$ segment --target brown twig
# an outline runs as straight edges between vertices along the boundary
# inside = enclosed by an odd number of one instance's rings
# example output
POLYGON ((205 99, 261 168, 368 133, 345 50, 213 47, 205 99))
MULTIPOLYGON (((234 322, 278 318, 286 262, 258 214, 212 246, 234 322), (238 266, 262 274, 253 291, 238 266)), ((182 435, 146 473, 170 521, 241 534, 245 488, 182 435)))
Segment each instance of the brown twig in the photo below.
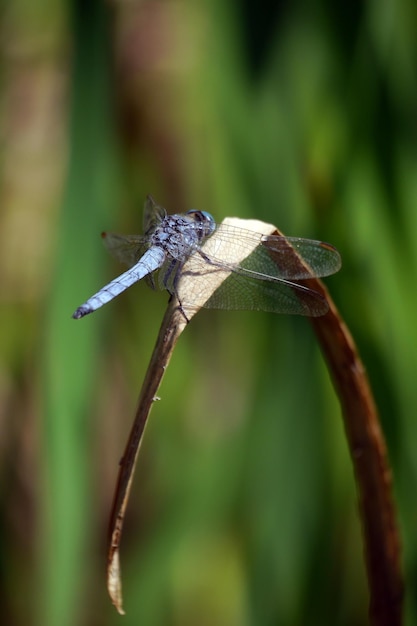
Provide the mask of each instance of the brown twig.
POLYGON ((315 280, 312 287, 326 297, 329 304, 329 312, 321 318, 310 318, 319 341, 341 403, 345 429, 356 479, 364 545, 364 550, 370 594, 370 619, 373 626, 400 626, 402 618, 403 579, 401 570, 400 543, 392 491, 392 480, 386 447, 377 412, 367 376, 353 339, 321 281, 315 280))
MULTIPOLYGON (((373 626, 400 626, 402 622, 403 579, 402 575, 400 543, 392 491, 392 477, 386 447, 370 385, 355 343, 322 281, 316 278, 311 278, 303 284, 323 295, 329 306, 328 314, 320 317, 309 318, 318 339, 340 401, 348 443, 356 480, 370 598, 370 619, 373 626)), ((274 234, 283 235, 277 229, 274 234)))
POLYGON ((125 513, 143 433, 153 404, 156 399, 156 395, 176 343, 187 323, 186 319, 179 309, 177 301, 171 300, 163 320, 156 344, 146 375, 142 388, 133 425, 129 437, 120 465, 118 479, 114 497, 109 527, 109 537, 107 575, 107 583, 109 594, 115 606, 120 614, 124 614, 122 603, 122 594, 119 550, 125 513))

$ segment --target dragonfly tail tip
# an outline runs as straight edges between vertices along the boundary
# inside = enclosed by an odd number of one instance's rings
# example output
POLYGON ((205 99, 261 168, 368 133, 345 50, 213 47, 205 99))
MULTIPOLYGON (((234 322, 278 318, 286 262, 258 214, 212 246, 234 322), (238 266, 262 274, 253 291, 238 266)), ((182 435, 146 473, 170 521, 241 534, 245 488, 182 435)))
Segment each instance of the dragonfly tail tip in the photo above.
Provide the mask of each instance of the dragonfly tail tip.
POLYGON ((75 312, 73 313, 72 318, 75 319, 79 319, 90 313, 91 313, 91 309, 82 306, 78 308, 77 308, 75 312))

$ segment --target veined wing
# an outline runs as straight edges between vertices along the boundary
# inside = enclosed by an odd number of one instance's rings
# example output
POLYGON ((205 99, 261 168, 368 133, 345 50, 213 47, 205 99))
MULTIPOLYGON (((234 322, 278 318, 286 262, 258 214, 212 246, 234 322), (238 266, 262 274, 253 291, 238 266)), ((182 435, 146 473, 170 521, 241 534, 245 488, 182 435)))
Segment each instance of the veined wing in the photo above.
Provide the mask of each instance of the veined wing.
POLYGON ((261 310, 275 313, 303 315, 315 317, 323 315, 328 311, 328 305, 325 299, 317 292, 306 287, 283 279, 267 280, 262 281, 242 273, 232 272, 208 300, 204 304, 204 308, 236 310, 261 310))
POLYGON ((143 222, 143 232, 146 234, 153 231, 167 215, 166 210, 161 206, 156 203, 154 199, 151 195, 147 195, 144 205, 143 222))
POLYGON ((108 250, 116 259, 130 267, 134 266, 149 247, 148 239, 142 236, 136 235, 122 235, 114 233, 103 232, 102 236, 104 244, 108 250))
POLYGON ((178 287, 178 295, 183 305, 192 308, 195 301, 208 308, 227 309, 247 309, 271 311, 277 313, 295 314, 315 316, 323 315, 328 309, 326 301, 320 294, 294 282, 296 280, 328 275, 337 271, 341 264, 340 255, 334 247, 319 241, 260 234, 233 226, 221 224, 213 235, 203 246, 201 252, 197 251, 187 263, 184 268, 183 276, 191 279, 186 281, 187 288, 182 291, 180 279, 178 287), (214 279, 219 285, 213 295, 208 286, 214 279), (231 263, 230 259, 243 259, 237 263, 231 263))
POLYGON ((216 262, 227 263, 226 250, 230 259, 237 255, 245 260, 239 266, 270 277, 289 280, 299 280, 313 277, 324 277, 335 273, 341 268, 341 258, 339 252, 330 244, 320 241, 301 238, 267 235, 225 224, 219 224, 213 236, 206 243, 204 247, 208 247, 208 255, 216 262))
POLYGON ((261 259, 272 259, 274 266, 278 271, 277 277, 289 280, 299 280, 314 277, 325 277, 333 274, 341 269, 341 256, 335 247, 325 242, 314 240, 299 238, 275 236, 263 236, 261 246, 254 251, 253 263, 256 268, 261 263, 261 259))
POLYGON ((197 301, 203 308, 237 310, 261 310, 277 313, 302 315, 315 317, 326 314, 328 307, 327 302, 319 293, 304 286, 284 279, 271 277, 253 272, 248 272, 239 266, 212 265, 194 255, 186 270, 182 275, 177 288, 179 300, 184 309, 194 309, 197 301), (212 295, 208 290, 208 274, 217 274, 221 284, 212 295), (191 278, 187 283, 182 283, 182 278, 191 278), (187 285, 185 292, 181 289, 183 284, 187 285))

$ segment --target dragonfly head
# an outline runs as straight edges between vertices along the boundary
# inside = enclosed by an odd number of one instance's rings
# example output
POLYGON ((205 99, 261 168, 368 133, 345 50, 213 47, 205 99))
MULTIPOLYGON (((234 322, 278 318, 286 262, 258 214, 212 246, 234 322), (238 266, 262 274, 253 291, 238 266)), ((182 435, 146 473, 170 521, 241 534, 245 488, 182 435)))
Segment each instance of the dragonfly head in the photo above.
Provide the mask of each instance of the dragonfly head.
POLYGON ((187 217, 188 216, 195 222, 200 225, 199 230, 201 240, 205 239, 212 235, 216 227, 216 225, 213 217, 209 212, 195 210, 191 210, 186 213, 187 217))

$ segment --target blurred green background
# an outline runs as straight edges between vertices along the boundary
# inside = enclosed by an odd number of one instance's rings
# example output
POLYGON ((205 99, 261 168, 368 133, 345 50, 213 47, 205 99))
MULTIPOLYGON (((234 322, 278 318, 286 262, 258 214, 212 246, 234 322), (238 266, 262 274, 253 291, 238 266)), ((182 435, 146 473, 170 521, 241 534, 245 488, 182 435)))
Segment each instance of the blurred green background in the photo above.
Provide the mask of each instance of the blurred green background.
POLYGON ((168 298, 140 284, 95 314, 78 322, 70 318, 75 308, 123 269, 106 254, 98 236, 103 229, 129 233, 141 232, 143 199, 149 192, 172 213, 197 208, 212 212, 218 221, 229 215, 272 222, 289 235, 326 239, 338 247, 344 260, 342 272, 326 281, 357 342, 373 386, 393 466, 407 583, 406 624, 417 624, 417 426, 416 248, 417 224, 417 5, 410 0, 333 3, 329 1, 287 3, 213 0, 18 1, 1 3, 0 114, 1 144, 0 277, 0 588, 2 624, 19 625, 273 626, 366 624, 368 599, 354 481, 337 400, 308 320, 254 312, 200 312, 180 339, 146 430, 126 519, 121 553, 126 617, 117 616, 105 590, 106 532, 118 467, 134 413, 136 401, 168 298))

